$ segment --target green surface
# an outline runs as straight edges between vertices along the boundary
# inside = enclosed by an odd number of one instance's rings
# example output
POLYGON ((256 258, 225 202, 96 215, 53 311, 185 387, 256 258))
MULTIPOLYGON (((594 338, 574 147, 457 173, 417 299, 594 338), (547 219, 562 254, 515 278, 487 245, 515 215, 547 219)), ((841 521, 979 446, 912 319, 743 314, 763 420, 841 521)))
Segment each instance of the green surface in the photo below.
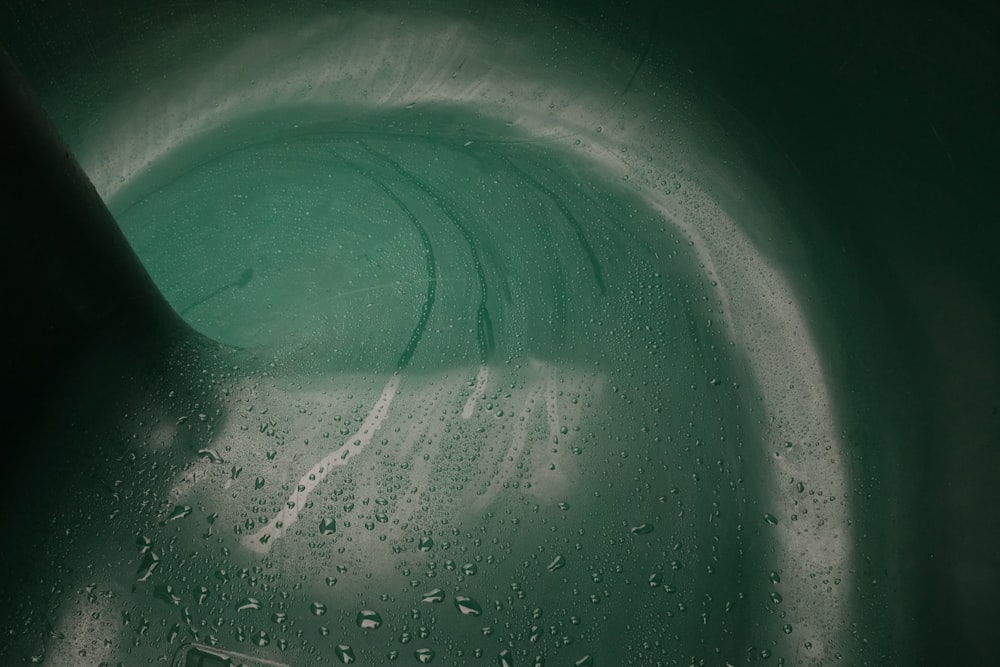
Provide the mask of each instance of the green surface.
MULTIPOLYGON (((922 160, 903 163, 893 148, 916 125, 892 122, 892 106, 861 83, 841 102, 842 71, 861 76, 863 57, 826 62, 839 23, 826 22, 806 48, 770 14, 703 33, 683 31, 692 11, 638 11, 613 17, 530 8, 404 8, 386 5, 289 11, 221 5, 198 13, 128 14, 119 44, 81 38, 94 52, 60 69, 36 63, 34 84, 144 264, 175 310, 208 339, 166 351, 156 371, 96 370, 91 391, 38 439, 50 450, 87 452, 43 511, 24 551, 47 580, 26 579, 4 590, 15 638, 0 648, 0 661, 39 657, 49 664, 111 664, 166 660, 189 640, 291 664, 387 663, 556 665, 763 664, 895 664, 921 656, 962 655, 923 628, 968 629, 987 595, 965 603, 969 570, 943 525, 967 499, 939 494, 956 475, 921 423, 953 436, 941 402, 951 338, 924 325, 925 312, 975 310, 982 292, 900 280, 929 237, 903 236, 894 203, 915 215, 909 185, 922 160), (788 40, 738 41, 743 29, 788 40), (673 43, 703 68, 692 72, 672 50, 673 43)), ((955 149, 933 130, 913 151, 955 149)), ((950 274, 950 253, 924 279, 950 274)), ((966 276, 990 275, 980 262, 966 276)))
MULTIPOLYGON (((776 190, 753 174, 733 136, 707 113, 685 77, 650 67, 563 21, 524 11, 527 30, 512 32, 508 16, 471 21, 424 13, 320 13, 204 48, 212 58, 187 55, 162 85, 121 95, 76 146, 82 163, 166 298, 200 333, 224 345, 212 357, 174 358, 190 371, 154 380, 155 395, 133 395, 137 469, 126 476, 110 448, 97 476, 133 500, 105 526, 87 575, 111 594, 78 619, 73 596, 60 601, 52 623, 67 641, 46 643, 51 660, 82 650, 99 660, 152 659, 186 638, 301 664, 381 661, 426 648, 441 662, 500 661, 645 665, 679 660, 802 659, 819 662, 850 649, 847 611, 854 603, 847 469, 829 388, 797 294, 767 254, 778 253, 789 269, 799 251, 776 190), (353 622, 369 610, 382 619, 374 630, 353 622)), ((189 34, 162 38, 179 54, 189 34)))

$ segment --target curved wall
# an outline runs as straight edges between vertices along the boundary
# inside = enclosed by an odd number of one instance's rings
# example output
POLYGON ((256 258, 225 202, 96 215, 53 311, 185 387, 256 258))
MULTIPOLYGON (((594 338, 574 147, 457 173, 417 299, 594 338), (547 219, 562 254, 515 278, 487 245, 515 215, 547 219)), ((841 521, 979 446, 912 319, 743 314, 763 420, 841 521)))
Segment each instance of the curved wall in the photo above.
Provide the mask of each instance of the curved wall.
POLYGON ((927 242, 941 209, 988 217, 990 173, 966 138, 995 112, 995 53, 971 40, 948 42, 969 19, 930 7, 919 10, 951 21, 929 53, 982 60, 980 76, 966 79, 907 52, 917 19, 892 39, 872 41, 891 14, 814 16, 776 6, 752 18, 632 8, 610 17, 581 9, 379 5, 281 10, 221 4, 198 11, 50 17, 14 4, 6 42, 156 283, 176 311, 205 336, 110 373, 102 360, 82 363, 77 382, 99 396, 96 409, 52 407, 53 418, 29 437, 78 473, 21 514, 74 529, 39 532, 4 557, 24 571, 60 572, 52 584, 5 591, 25 629, 7 654, 67 664, 169 657, 189 640, 287 662, 380 661, 428 648, 439 662, 488 660, 654 664, 686 660, 819 664, 977 655, 979 643, 962 632, 988 617, 996 570, 985 541, 969 542, 968 529, 988 527, 988 493, 964 460, 991 462, 991 352, 990 264, 952 260, 980 254, 991 233, 959 220, 945 239, 927 242), (979 104, 955 111, 942 93, 979 104), (927 627, 951 628, 948 639, 924 634, 927 627))

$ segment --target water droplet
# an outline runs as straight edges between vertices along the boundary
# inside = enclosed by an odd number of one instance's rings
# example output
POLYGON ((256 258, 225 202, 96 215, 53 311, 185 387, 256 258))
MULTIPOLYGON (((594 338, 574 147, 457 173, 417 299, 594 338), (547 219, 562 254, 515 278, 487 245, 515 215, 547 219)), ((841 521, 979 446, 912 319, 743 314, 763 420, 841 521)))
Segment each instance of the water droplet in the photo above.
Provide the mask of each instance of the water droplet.
POLYGON ((192 507, 184 505, 176 505, 167 518, 160 522, 160 525, 163 526, 172 521, 178 520, 188 516, 193 512, 192 507))
POLYGON ((765 513, 763 517, 766 522, 771 525, 777 525, 778 519, 773 515, 769 513, 765 513))
POLYGON ((772 583, 776 584, 780 583, 781 579, 779 573, 776 571, 771 571, 769 574, 769 578, 772 583))
POLYGON ((382 618, 378 613, 372 610, 362 610, 357 615, 356 622, 359 627, 363 629, 378 629, 382 624, 382 618))
POLYGON ((570 504, 566 502, 559 502, 557 506, 561 510, 565 511, 570 509, 570 504))
POLYGON ((422 599, 423 602, 435 603, 439 603, 443 601, 445 597, 445 594, 443 590, 439 588, 435 588, 423 594, 422 599))
POLYGON ((340 661, 345 664, 352 664, 355 660, 355 654, 353 650, 349 645, 343 644, 338 644, 335 649, 335 654, 340 661))
POLYGON ((779 604, 783 601, 783 597, 777 592, 770 593, 770 598, 774 604, 779 604))
POLYGON ((478 571, 478 566, 474 563, 467 563, 462 566, 463 573, 468 576, 474 576, 478 571))
POLYGON ((160 563, 160 558, 156 553, 151 550, 147 550, 144 555, 137 572, 137 581, 144 581, 148 580, 160 563))
POLYGON ((513 663, 513 659, 511 651, 508 649, 503 649, 498 656, 498 662, 501 667, 512 667, 513 663))
POLYGON ((648 580, 651 587, 657 587, 661 585, 663 578, 663 574, 658 572, 650 575, 648 580))
POLYGON ((573 664, 577 667, 593 667, 594 663, 593 659, 590 655, 586 655, 577 661, 573 664))
POLYGON ((264 647, 269 645, 271 640, 269 635, 265 630, 260 630, 253 637, 252 641, 256 646, 260 647, 264 647))
POLYGON ((566 559, 561 555, 557 555, 549 564, 547 567, 548 571, 551 572, 565 567, 566 563, 566 559))
POLYGON ((782 631, 786 634, 791 634, 793 630, 793 626, 790 624, 784 624, 782 627, 782 631))
POLYGON ((480 616, 482 613, 482 608, 476 601, 471 598, 466 596, 456 595, 454 602, 455 606, 463 615, 470 616, 480 616))
POLYGON ((644 535, 653 532, 654 528, 653 524, 644 523, 639 525, 635 526, 630 529, 631 534, 638 535, 644 535))
POLYGON ((433 540, 429 537, 422 537, 419 541, 418 546, 419 550, 424 552, 428 551, 432 548, 434 544, 433 540))
POLYGON ((429 648, 421 648, 414 651, 414 656, 417 661, 422 664, 429 664, 434 659, 435 655, 434 651, 429 648))
POLYGON ((203 604, 209 596, 209 589, 205 586, 196 586, 193 592, 198 604, 203 604))
POLYGON ((172 605, 179 605, 181 600, 180 596, 176 593, 171 585, 162 585, 154 587, 154 597, 172 605))
POLYGON ((217 451, 210 449, 202 449, 197 451, 197 455, 201 458, 207 459, 210 463, 214 463, 219 464, 224 462, 223 458, 219 455, 217 451))
POLYGON ((326 517, 321 520, 319 526, 319 530, 321 535, 329 535, 333 534, 336 530, 336 522, 334 518, 330 517, 326 517))
POLYGON ((310 610, 313 615, 317 616, 321 616, 325 614, 327 610, 326 604, 316 601, 315 601, 310 604, 310 610))
POLYGON ((255 480, 255 489, 261 489, 265 484, 265 479, 262 477, 258 476, 255 480))
POLYGON ((236 606, 236 610, 241 612, 246 611, 255 611, 261 609, 262 605, 258 599, 251 597, 246 597, 236 606))

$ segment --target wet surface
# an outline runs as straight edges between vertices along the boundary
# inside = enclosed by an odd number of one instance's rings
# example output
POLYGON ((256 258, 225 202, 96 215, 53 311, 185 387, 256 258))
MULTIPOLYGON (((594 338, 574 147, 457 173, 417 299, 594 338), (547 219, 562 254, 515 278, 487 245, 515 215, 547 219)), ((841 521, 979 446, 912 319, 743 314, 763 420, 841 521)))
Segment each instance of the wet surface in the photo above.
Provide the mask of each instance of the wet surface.
MULTIPOLYGON (((203 63, 176 68, 158 85, 115 98, 76 144, 82 162, 166 298, 198 331, 214 341, 173 351, 165 369, 135 383, 133 395, 85 429, 99 467, 73 483, 55 523, 73 528, 37 542, 56 578, 50 595, 14 610, 26 631, 2 656, 40 656, 52 664, 157 660, 190 641, 291 664, 378 664, 397 659, 425 664, 667 664, 860 662, 891 650, 876 640, 887 595, 856 526, 865 488, 855 482, 836 364, 816 343, 813 260, 831 270, 822 279, 839 285, 840 264, 803 253, 781 201, 798 197, 793 180, 766 180, 682 74, 651 65, 649 43, 634 53, 617 49, 565 22, 525 9, 508 17, 366 12, 294 16, 199 47, 203 63)), ((193 45, 200 29, 160 36, 170 50, 193 45)))

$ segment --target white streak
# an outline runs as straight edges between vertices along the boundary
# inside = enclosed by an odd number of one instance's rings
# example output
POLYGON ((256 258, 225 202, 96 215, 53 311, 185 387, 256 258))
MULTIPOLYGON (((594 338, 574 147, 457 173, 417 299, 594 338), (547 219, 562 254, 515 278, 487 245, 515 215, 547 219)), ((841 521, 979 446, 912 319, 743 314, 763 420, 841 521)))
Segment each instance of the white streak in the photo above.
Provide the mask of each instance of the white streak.
POLYGON ((525 399, 524 404, 519 417, 516 421, 510 447, 503 454, 499 462, 499 469, 491 481, 489 490, 474 503, 474 511, 481 512, 496 498, 505 482, 515 479, 518 464, 527 447, 530 422, 533 416, 533 411, 544 392, 544 386, 540 383, 530 388, 525 399))
POLYGON ((267 553, 273 545, 274 541, 281 537, 288 528, 298 520, 299 513, 313 490, 328 476, 334 467, 344 465, 367 445, 381 426, 386 417, 399 385, 399 374, 393 374, 374 406, 365 419, 359 430, 340 447, 329 454, 313 466, 299 481, 296 488, 274 520, 264 526, 255 533, 242 539, 242 543, 246 548, 261 553, 267 553))
POLYGON ((479 368, 474 391, 467 401, 464 407, 461 415, 463 420, 467 420, 472 417, 477 399, 483 392, 488 381, 489 371, 487 366, 484 365, 479 368))
POLYGON ((545 392, 548 426, 550 442, 555 442, 558 437, 559 425, 559 417, 558 394, 556 372, 551 372, 547 374, 545 392))

